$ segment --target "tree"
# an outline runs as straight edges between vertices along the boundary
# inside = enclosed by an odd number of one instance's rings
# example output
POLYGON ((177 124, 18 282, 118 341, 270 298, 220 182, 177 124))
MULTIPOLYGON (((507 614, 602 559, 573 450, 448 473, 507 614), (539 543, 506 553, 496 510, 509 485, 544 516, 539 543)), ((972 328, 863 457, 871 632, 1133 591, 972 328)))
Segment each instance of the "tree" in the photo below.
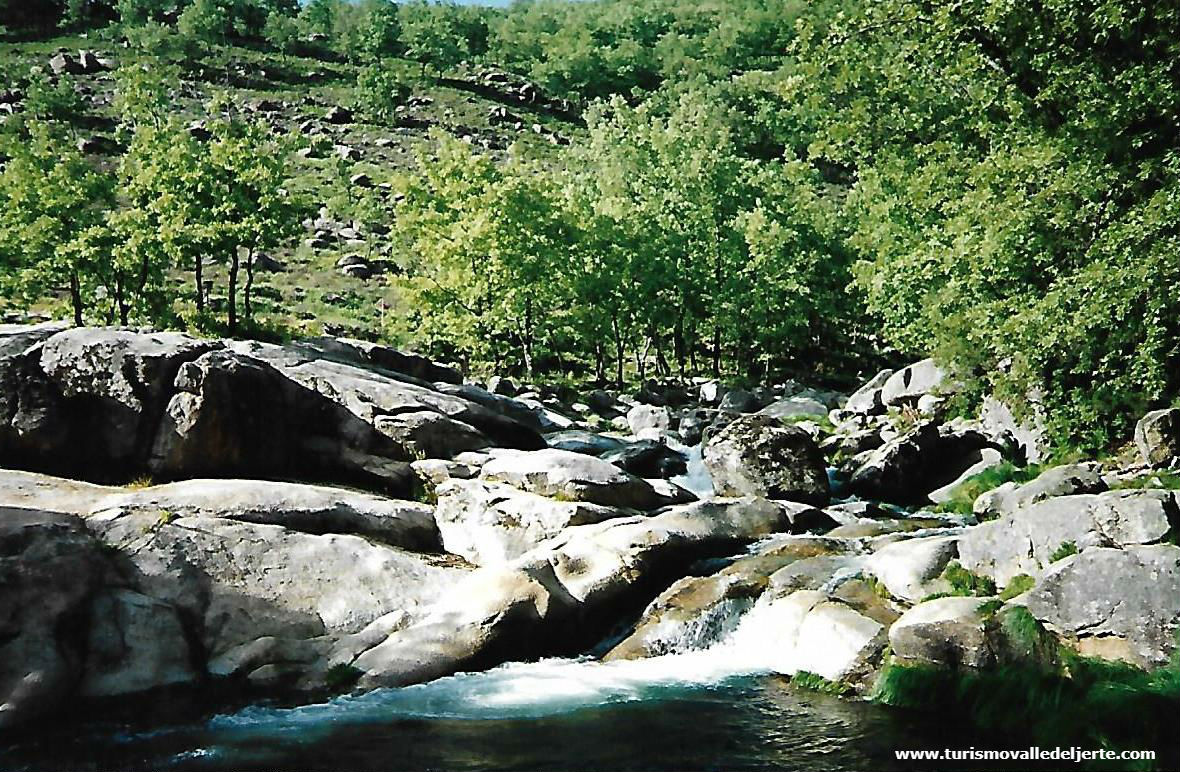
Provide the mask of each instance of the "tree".
POLYGON ((193 0, 192 4, 183 10, 177 20, 176 28, 181 35, 209 51, 215 46, 224 43, 231 25, 231 18, 224 8, 215 0, 193 0))
POLYGON ((364 61, 377 62, 384 58, 395 56, 401 53, 401 25, 397 4, 389 0, 367 0, 361 7, 363 18, 358 31, 356 44, 357 52, 364 61))
POLYGON ((397 108, 405 103, 411 94, 411 89, 398 74, 392 62, 380 63, 367 65, 359 71, 357 78, 356 98, 358 109, 374 122, 392 123, 395 119, 397 108))
POLYGON ((457 13, 454 6, 420 0, 413 0, 399 5, 401 40, 405 48, 405 56, 421 64, 423 73, 429 65, 440 75, 447 69, 459 63, 468 55, 467 40, 459 23, 457 13))
POLYGON ((395 221, 395 235, 416 258, 413 276, 395 280, 395 288, 412 298, 420 333, 428 339, 448 341, 464 358, 499 362, 513 354, 526 373, 534 372, 538 346, 565 304, 561 297, 564 247, 573 240, 550 180, 527 166, 500 167, 493 160, 475 155, 468 145, 437 132, 432 138, 440 144, 435 157, 420 156, 420 174, 401 179, 395 221))
POLYGON ((204 258, 214 255, 228 265, 227 326, 231 335, 239 330, 238 293, 243 258, 246 266, 245 310, 247 322, 252 318, 253 258, 258 251, 274 248, 298 232, 299 211, 285 187, 288 175, 289 147, 263 124, 247 122, 236 117, 238 112, 221 96, 209 104, 208 139, 197 139, 173 120, 160 124, 139 124, 122 167, 122 185, 133 207, 140 212, 133 224, 149 235, 142 238, 142 249, 169 256, 175 264, 192 266, 198 314, 205 313, 204 258))
POLYGON ((61 128, 36 119, 26 122, 27 135, 19 141, 8 142, 2 151, 10 158, 0 171, 0 264, 5 266, 3 290, 34 299, 65 284, 75 325, 82 326, 105 256, 90 248, 92 230, 100 226, 113 199, 113 179, 93 166, 75 147, 69 135, 61 128))
POLYGON ((268 15, 263 31, 263 36, 271 46, 285 57, 290 55, 297 50, 299 43, 299 31, 298 24, 295 19, 279 11, 273 11, 268 15))

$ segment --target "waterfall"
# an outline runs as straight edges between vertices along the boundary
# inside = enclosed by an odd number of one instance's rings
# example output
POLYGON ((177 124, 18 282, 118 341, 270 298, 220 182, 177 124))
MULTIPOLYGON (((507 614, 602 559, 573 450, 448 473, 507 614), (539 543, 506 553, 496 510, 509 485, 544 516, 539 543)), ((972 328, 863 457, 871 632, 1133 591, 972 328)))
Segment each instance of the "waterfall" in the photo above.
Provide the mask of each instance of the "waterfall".
POLYGON ((464 673, 413 686, 338 697, 324 703, 288 708, 257 706, 213 718, 211 728, 230 731, 298 734, 311 727, 348 723, 368 723, 388 720, 392 716, 476 720, 533 718, 620 703, 670 698, 685 690, 720 684, 732 678, 772 673, 782 640, 781 622, 768 602, 724 602, 685 624, 668 627, 661 639, 662 655, 641 659, 603 662, 590 659, 550 659, 527 663, 509 663, 484 672, 464 673))
POLYGON ((667 443, 672 449, 682 453, 687 457, 687 468, 685 474, 671 478, 672 482, 693 493, 701 500, 708 500, 714 498, 714 492, 712 480, 703 460, 703 445, 699 444, 689 447, 667 437, 667 443))

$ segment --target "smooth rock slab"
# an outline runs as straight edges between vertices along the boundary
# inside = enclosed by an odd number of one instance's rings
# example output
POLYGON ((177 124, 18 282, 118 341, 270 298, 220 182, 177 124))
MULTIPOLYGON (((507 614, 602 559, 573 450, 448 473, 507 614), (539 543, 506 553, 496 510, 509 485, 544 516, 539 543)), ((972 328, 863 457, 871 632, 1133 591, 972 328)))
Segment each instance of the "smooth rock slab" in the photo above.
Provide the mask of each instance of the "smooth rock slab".
POLYGON ((519 490, 509 485, 478 480, 449 480, 435 488, 438 501, 436 516, 444 547, 448 552, 459 555, 478 565, 505 563, 522 555, 568 526, 583 525, 635 513, 581 501, 559 501, 519 490))
POLYGON ((193 666, 194 655, 191 651, 180 619, 174 607, 134 591, 123 589, 106 590, 96 597, 90 611, 91 623, 83 678, 78 691, 83 696, 95 697, 130 694, 170 685, 196 682, 201 676, 193 666))
POLYGON ((431 507, 420 503, 386 498, 339 488, 280 482, 249 480, 191 480, 122 493, 113 493, 90 507, 89 515, 109 519, 131 513, 146 513, 156 516, 208 516, 260 524, 279 525, 292 530, 315 534, 334 533, 364 535, 407 549, 422 551, 440 551, 442 546, 431 507))
POLYGON ((179 608, 190 619, 199 620, 201 643, 211 657, 261 636, 308 638, 330 633, 354 633, 379 617, 400 609, 416 615, 470 571, 429 557, 373 543, 361 537, 346 535, 310 535, 279 527, 204 516, 171 518, 152 513, 135 513, 105 521, 91 517, 89 524, 105 543, 119 551, 125 575, 134 577, 138 591, 179 608))
POLYGON ((993 517, 1011 512, 1046 499, 1076 494, 1103 493, 1107 488, 1100 475, 1098 465, 1093 463, 1059 465, 1046 470, 1025 484, 1005 483, 980 495, 973 504, 973 512, 981 517, 993 517))
POLYGON ((495 457, 483 467, 481 478, 493 482, 502 482, 520 490, 569 501, 581 501, 609 506, 649 510, 672 503, 657 493, 649 483, 623 471, 607 461, 568 451, 550 449, 495 457))
POLYGON ((948 563, 958 555, 958 536, 946 536, 922 537, 897 541, 884 546, 865 558, 865 566, 885 587, 894 598, 912 603, 932 594, 949 590, 949 585, 938 579, 948 563))
POLYGON ((82 673, 87 633, 83 624, 91 597, 98 589, 106 564, 98 545, 76 516, 25 509, 0 508, 0 730, 33 720, 58 708, 72 693, 82 673))

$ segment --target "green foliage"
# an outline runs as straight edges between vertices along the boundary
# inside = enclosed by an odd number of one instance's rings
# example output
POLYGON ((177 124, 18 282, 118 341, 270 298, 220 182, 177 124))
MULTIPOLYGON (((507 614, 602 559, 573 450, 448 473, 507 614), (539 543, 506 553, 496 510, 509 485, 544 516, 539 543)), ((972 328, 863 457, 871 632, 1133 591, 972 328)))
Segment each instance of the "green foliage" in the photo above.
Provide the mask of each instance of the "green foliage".
POLYGON ((1003 601, 1008 601, 1030 590, 1035 584, 1034 578, 1026 574, 1019 574, 1011 579, 1000 594, 999 598, 1003 601))
POLYGON ((326 671, 324 678, 324 686, 331 691, 340 691, 353 687, 364 673, 360 670, 344 663, 340 663, 333 666, 326 671))
POLYGON ((0 293, 34 299, 59 289, 68 294, 75 324, 82 325, 85 311, 99 293, 98 277, 104 272, 105 255, 93 248, 92 232, 100 227, 113 200, 114 184, 112 176, 96 168, 75 148, 72 137, 61 126, 34 119, 25 122, 24 136, 8 136, 0 152, 10 158, 0 170, 0 269, 0 293))
POLYGON ((653 351, 656 372, 663 375, 711 366, 718 373, 725 364, 760 377, 772 366, 795 360, 813 362, 824 347, 836 345, 855 328, 846 267, 838 247, 840 224, 834 204, 816 191, 817 179, 801 164, 759 164, 741 154, 732 125, 738 116, 717 108, 710 92, 687 92, 668 103, 630 107, 618 99, 597 107, 588 114, 589 138, 570 153, 565 171, 514 159, 500 169, 459 142, 446 142, 434 158, 422 158, 419 183, 404 190, 396 218, 405 253, 419 256, 400 285, 419 315, 408 320, 428 346, 456 346, 469 361, 499 364, 509 357, 530 371, 543 344, 549 355, 593 360, 595 377, 603 381, 612 358, 617 382, 632 354, 642 379, 653 351))
POLYGON ((1013 482, 1020 484, 1033 480, 1042 472, 1045 467, 1037 464, 1021 466, 1005 461, 965 480, 952 491, 950 499, 938 505, 935 510, 941 512, 952 512, 962 514, 972 514, 975 500, 981 495, 1006 483, 1013 482))
POLYGON ((835 3, 769 2, 765 0, 702 0, 694 3, 681 0, 604 0, 572 3, 559 0, 541 0, 513 5, 506 14, 492 24, 489 58, 529 77, 552 93, 571 98, 595 98, 629 94, 636 90, 653 90, 666 80, 690 81, 695 78, 725 79, 733 72, 767 66, 785 53, 798 21, 806 14, 822 18, 839 4, 835 3))
POLYGON ((809 671, 799 671, 790 678, 791 685, 807 690, 837 696, 842 696, 852 692, 852 686, 836 681, 832 681, 809 671))
POLYGON ((272 11, 267 17, 262 33, 266 41, 278 51, 285 55, 290 55, 298 49, 299 43, 299 27, 295 19, 282 12, 272 11))
MULTIPOLYGON (((944 722, 959 722, 1007 738, 1014 746, 1025 742, 1050 747, 1124 749, 1167 748, 1172 731, 1169 717, 1180 699, 1180 663, 1174 662, 1150 673, 1129 665, 1082 657, 1062 647, 1049 656, 1038 660, 1021 660, 989 670, 952 669, 886 664, 871 695, 876 702, 934 713, 944 722)), ((998 617, 1008 636, 1024 636, 1028 652, 1043 645, 1048 636, 1025 609, 1008 609, 998 617)))
POLYGON ((231 17, 217 0, 193 0, 192 4, 185 8, 178 17, 176 27, 178 32, 186 38, 206 47, 224 43, 231 29, 231 17))
POLYGON ((26 85, 25 116, 44 121, 64 122, 68 123, 76 120, 82 112, 83 101, 76 89, 75 81, 70 75, 52 76, 40 67, 35 67, 30 71, 26 85))
POLYGON ((232 335, 238 328, 239 271, 245 261, 244 313, 248 321, 252 314, 252 255, 292 239, 298 230, 299 206, 284 189, 290 147, 262 124, 242 121, 235 106, 220 97, 207 107, 212 118, 206 124, 209 140, 197 139, 175 120, 138 123, 121 168, 122 189, 133 209, 126 216, 128 250, 144 259, 150 256, 193 270, 197 314, 204 311, 203 263, 211 255, 228 266, 227 329, 232 335))
POLYGON ((1077 545, 1071 541, 1067 541, 1057 547, 1050 556, 1049 562, 1053 563, 1079 553, 1077 545))
POLYGON ((440 74, 467 59, 481 55, 487 50, 488 28, 485 10, 472 6, 458 6, 453 4, 428 0, 409 0, 398 5, 399 15, 400 41, 406 57, 421 64, 424 69, 430 67, 440 74))
POLYGON ((812 162, 855 171, 848 208, 857 228, 848 242, 862 258, 856 276, 891 342, 907 351, 935 351, 958 372, 1019 407, 1035 395, 1060 443, 1095 450, 1125 435, 1147 405, 1169 402, 1179 391, 1177 297, 1165 289, 1180 280, 1180 266, 1169 235, 1180 221, 1176 159, 1168 136, 1180 93, 1167 73, 1179 47, 1180 10, 1115 0, 1100 3, 1050 2, 1040 12, 998 0, 979 0, 935 8, 910 0, 864 4, 825 29, 801 27, 794 60, 783 66, 777 88, 786 109, 779 125, 799 131, 812 162))
POLYGON ((434 159, 420 158, 421 174, 400 180, 396 222, 397 235, 421 261, 415 265, 413 275, 397 282, 397 289, 410 298, 407 307, 419 310, 419 334, 450 346, 463 358, 496 359, 508 345, 520 352, 526 370, 531 370, 536 344, 552 330, 564 248, 571 238, 551 180, 523 163, 501 167, 488 158, 474 155, 467 145, 438 133, 433 136, 439 146, 434 159))
POLYGON ((395 120, 397 107, 402 106, 412 93, 409 85, 405 82, 392 65, 379 62, 364 67, 358 72, 356 92, 356 107, 367 117, 374 122, 390 124, 395 120))
POLYGON ((948 581, 951 587, 950 595, 959 596, 991 596, 996 594, 996 588, 994 582, 989 578, 980 576, 971 572, 965 568, 957 561, 951 561, 943 571, 942 578, 948 581))

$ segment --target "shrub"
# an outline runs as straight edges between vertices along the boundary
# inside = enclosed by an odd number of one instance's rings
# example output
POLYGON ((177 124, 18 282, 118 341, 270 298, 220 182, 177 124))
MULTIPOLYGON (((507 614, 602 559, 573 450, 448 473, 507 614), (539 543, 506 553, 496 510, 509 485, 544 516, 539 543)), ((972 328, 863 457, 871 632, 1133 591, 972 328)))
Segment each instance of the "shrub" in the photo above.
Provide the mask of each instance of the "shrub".
POLYGON ((1070 556, 1078 554, 1079 551, 1076 544, 1071 541, 1067 541, 1058 546, 1050 556, 1050 563, 1056 562, 1070 556))

